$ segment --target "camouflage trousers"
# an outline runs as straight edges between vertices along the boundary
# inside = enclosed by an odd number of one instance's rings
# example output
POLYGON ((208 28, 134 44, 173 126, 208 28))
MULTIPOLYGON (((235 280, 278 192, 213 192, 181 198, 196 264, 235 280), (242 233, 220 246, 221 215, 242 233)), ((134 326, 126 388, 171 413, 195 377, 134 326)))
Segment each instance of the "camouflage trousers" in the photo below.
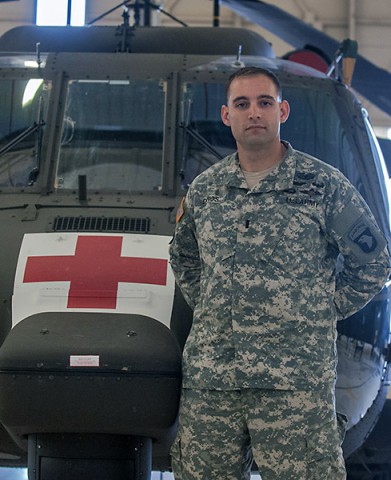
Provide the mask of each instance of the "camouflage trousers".
POLYGON ((172 449, 172 462, 175 480, 250 480, 251 465, 254 459, 263 480, 346 480, 346 474, 335 413, 333 388, 325 389, 311 392, 250 389, 227 391, 183 389, 179 417, 179 431, 172 449))

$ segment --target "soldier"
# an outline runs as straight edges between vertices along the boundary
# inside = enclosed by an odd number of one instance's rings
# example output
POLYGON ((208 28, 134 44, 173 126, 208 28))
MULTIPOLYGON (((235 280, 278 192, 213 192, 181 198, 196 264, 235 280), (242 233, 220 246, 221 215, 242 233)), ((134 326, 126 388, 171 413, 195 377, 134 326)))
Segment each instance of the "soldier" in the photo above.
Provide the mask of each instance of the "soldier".
POLYGON ((183 385, 178 436, 173 448, 173 467, 176 480, 249 480, 252 461, 256 461, 263 480, 343 480, 346 476, 336 419, 334 390, 336 373, 336 321, 351 315, 363 307, 383 286, 389 274, 390 266, 385 239, 363 199, 343 175, 336 169, 306 154, 296 151, 286 142, 280 141, 280 125, 289 117, 289 103, 282 99, 279 81, 270 71, 252 67, 237 70, 230 78, 227 87, 227 104, 221 107, 222 122, 231 128, 237 144, 237 151, 211 167, 194 180, 178 213, 176 232, 170 248, 171 262, 179 287, 194 313, 193 324, 183 353, 183 385))

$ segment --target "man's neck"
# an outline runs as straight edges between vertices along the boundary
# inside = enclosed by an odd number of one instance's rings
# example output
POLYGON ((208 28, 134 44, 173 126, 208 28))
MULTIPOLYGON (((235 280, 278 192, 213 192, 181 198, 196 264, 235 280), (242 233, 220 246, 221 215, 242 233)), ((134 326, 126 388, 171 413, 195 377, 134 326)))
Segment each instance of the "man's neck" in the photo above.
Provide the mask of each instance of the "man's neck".
POLYGON ((245 171, 250 172, 258 172, 266 170, 279 163, 283 157, 286 151, 286 147, 280 142, 276 143, 267 148, 258 148, 251 150, 242 148, 238 144, 238 155, 241 168, 245 171))

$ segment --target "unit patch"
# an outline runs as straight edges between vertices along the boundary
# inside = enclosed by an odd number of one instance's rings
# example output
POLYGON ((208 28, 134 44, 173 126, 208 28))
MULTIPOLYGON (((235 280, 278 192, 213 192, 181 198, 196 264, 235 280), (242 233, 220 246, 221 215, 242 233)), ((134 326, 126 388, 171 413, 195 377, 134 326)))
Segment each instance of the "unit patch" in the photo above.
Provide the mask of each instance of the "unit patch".
POLYGON ((378 247, 378 242, 376 238, 371 231, 370 227, 366 224, 361 221, 355 224, 352 228, 349 233, 349 239, 354 243, 359 246, 362 251, 367 254, 372 252, 378 247))

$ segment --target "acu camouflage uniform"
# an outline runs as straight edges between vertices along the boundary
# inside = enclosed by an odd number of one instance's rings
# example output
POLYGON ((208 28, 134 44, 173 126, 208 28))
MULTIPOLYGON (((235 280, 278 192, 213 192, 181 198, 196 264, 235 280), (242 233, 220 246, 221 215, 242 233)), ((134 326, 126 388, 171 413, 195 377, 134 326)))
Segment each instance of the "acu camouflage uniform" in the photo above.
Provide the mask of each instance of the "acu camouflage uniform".
MULTIPOLYGON (((386 242, 365 202, 344 176, 336 169, 310 156, 294 150, 286 143, 288 150, 282 164, 250 190, 239 167, 237 154, 229 156, 198 176, 190 187, 184 205, 184 213, 177 225, 175 236, 170 248, 171 262, 179 287, 194 312, 193 325, 183 353, 183 387, 194 391, 262 389, 301 392, 322 391, 330 406, 334 410, 332 393, 336 372, 336 321, 351 315, 360 309, 382 288, 389 273, 389 259, 386 248, 386 242)), ((329 480, 328 475, 307 477, 329 480)), ((208 478, 202 476, 186 478, 208 478)))

